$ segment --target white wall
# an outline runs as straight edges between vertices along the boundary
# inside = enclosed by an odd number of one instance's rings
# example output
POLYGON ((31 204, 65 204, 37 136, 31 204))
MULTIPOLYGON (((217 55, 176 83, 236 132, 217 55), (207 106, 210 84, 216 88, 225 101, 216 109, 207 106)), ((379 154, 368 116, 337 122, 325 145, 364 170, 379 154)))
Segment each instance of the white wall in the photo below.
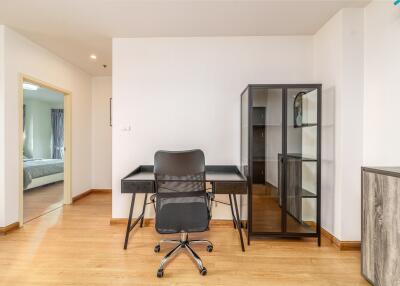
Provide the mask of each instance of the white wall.
MULTIPOLYGON (((113 138, 113 206, 112 214, 114 218, 127 217, 130 200, 130 196, 120 194, 120 179, 139 164, 152 164, 155 151, 159 149, 168 149, 173 150, 199 148, 204 150, 207 164, 240 164, 240 92, 250 83, 302 83, 312 81, 312 37, 260 37, 164 38, 113 39, 113 103, 114 115, 113 138)), ((231 218, 230 210, 220 203, 213 213, 214 218, 231 218)), ((136 204, 135 214, 139 212, 140 205, 136 204)))
POLYGON ((400 166, 400 154, 399 149, 400 143, 399 120, 400 92, 400 8, 393 5, 392 1, 374 1, 365 8, 365 12, 365 97, 364 120, 364 164, 370 166, 400 166))
POLYGON ((343 9, 318 31, 314 38, 314 68, 315 80, 323 83, 323 125, 322 140, 323 144, 322 153, 323 160, 322 167, 322 226, 332 233, 341 240, 360 240, 360 169, 362 164, 363 142, 363 9, 343 9), (333 146, 323 142, 335 142, 333 146))
POLYGON ((4 205, 5 199, 5 131, 4 133, 5 127, 5 95, 4 72, 4 59, 5 61, 4 54, 4 26, 0 26, 0 227, 5 225, 5 203, 4 205))
POLYGON ((112 96, 112 79, 109 75, 108 77, 94 77, 92 80, 92 189, 112 189, 112 160, 111 162, 112 154, 112 129, 110 125, 110 99, 112 96))
POLYGON ((25 113, 25 130, 24 153, 27 155, 32 155, 33 158, 52 158, 52 138, 51 113, 51 109, 57 108, 59 109, 63 109, 63 102, 48 102, 41 100, 32 98, 30 99, 24 97, 25 113))
POLYGON ((331 146, 324 144, 326 148, 322 148, 322 180, 321 184, 322 200, 321 204, 322 220, 322 227, 334 234, 339 233, 340 224, 339 220, 335 220, 335 216, 340 217, 340 211, 339 204, 341 192, 335 192, 335 168, 340 162, 333 163, 335 159, 335 117, 336 95, 340 93, 341 85, 341 79, 340 72, 342 68, 342 61, 340 60, 342 56, 342 15, 340 11, 318 31, 314 37, 314 71, 316 80, 322 83, 322 122, 322 142, 332 142, 331 146))
POLYGON ((340 124, 342 129, 339 136, 341 147, 341 158, 342 166, 341 173, 337 172, 341 177, 341 189, 342 193, 341 202, 342 213, 341 222, 341 235, 338 237, 343 241, 361 240, 361 221, 361 181, 360 177, 361 167, 363 163, 363 150, 364 146, 363 137, 364 80, 364 51, 363 47, 364 35, 364 14, 362 9, 343 9, 343 39, 344 43, 343 48, 343 74, 342 88, 343 96, 339 105, 341 109, 340 120, 340 124))
POLYGON ((5 47, 4 62, 0 62, 0 68, 5 70, 5 113, 1 113, 5 118, 5 128, 0 129, 0 138, 5 137, 5 158, 1 162, 0 171, 5 169, 5 178, 0 182, 0 186, 5 186, 5 199, 0 201, 1 208, 5 208, 5 217, 0 226, 7 225, 18 221, 19 202, 18 183, 18 160, 19 156, 18 141, 18 86, 20 73, 26 74, 72 92, 72 191, 73 197, 91 188, 91 77, 79 69, 68 63, 46 50, 6 27, 5 32, 5 47))

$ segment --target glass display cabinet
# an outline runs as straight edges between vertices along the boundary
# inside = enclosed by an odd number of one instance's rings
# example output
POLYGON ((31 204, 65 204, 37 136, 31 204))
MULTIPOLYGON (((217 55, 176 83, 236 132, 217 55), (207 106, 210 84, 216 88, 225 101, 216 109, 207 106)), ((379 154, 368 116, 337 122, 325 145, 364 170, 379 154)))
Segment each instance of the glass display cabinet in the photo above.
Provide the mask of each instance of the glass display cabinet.
POLYGON ((244 173, 248 178, 249 187, 248 194, 248 220, 247 227, 249 244, 251 237, 257 236, 296 237, 316 237, 320 246, 321 193, 321 84, 270 84, 272 85, 248 85, 241 95, 241 167, 244 173))

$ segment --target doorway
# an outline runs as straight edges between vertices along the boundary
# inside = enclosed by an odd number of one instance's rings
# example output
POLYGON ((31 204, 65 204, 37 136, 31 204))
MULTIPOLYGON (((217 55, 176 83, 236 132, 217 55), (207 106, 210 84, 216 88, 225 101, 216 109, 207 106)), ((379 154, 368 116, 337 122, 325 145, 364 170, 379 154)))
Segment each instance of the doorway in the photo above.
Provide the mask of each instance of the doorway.
POLYGON ((21 76, 20 87, 20 172, 20 224, 26 223, 71 202, 70 175, 70 93, 66 91, 27 76, 21 76))

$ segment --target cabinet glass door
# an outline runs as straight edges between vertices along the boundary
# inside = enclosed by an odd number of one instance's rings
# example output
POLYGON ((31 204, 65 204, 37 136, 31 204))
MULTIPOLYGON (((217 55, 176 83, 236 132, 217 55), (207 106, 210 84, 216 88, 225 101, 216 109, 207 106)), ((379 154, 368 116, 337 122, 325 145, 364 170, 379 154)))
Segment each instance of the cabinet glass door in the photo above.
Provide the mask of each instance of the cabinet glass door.
POLYGON ((282 150, 282 108, 283 90, 280 88, 262 88, 255 87, 251 89, 251 102, 250 106, 251 118, 250 128, 251 146, 251 156, 250 160, 251 164, 252 180, 252 231, 261 233, 270 232, 274 233, 282 231, 282 213, 279 199, 278 188, 278 157, 282 150))
POLYGON ((286 107, 287 119, 286 142, 287 154, 285 162, 285 188, 280 194, 280 199, 285 206, 285 231, 291 233, 316 233, 317 211, 317 159, 318 153, 317 149, 318 143, 318 90, 315 88, 288 88, 286 91, 286 107))
POLYGON ((241 171, 246 177, 249 176, 248 157, 249 159, 249 143, 248 145, 249 139, 248 129, 249 121, 248 123, 249 101, 249 90, 248 88, 242 93, 241 98, 241 171))

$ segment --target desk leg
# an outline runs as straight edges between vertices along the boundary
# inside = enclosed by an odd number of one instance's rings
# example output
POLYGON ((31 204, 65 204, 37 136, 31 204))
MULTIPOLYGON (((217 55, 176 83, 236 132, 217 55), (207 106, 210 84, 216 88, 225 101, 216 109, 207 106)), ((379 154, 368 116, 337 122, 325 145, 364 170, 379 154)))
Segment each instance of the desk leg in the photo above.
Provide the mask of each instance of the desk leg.
POLYGON ((233 224, 233 226, 236 230, 236 224, 234 212, 232 198, 231 199, 231 194, 229 194, 230 205, 232 216, 233 224))
POLYGON ((236 196, 235 194, 232 194, 235 207, 236 214, 235 218, 236 222, 236 226, 238 230, 240 238, 242 251, 244 252, 245 251, 243 239, 241 226, 241 222, 240 215, 238 210, 238 206, 236 196))
POLYGON ((143 206, 142 212, 142 216, 140 224, 141 229, 143 227, 144 217, 145 210, 147 201, 147 197, 148 195, 146 192, 145 194, 143 206))
POLYGON ((129 238, 129 236, 131 229, 131 225, 133 210, 134 209, 135 197, 136 194, 134 192, 132 195, 130 210, 129 214, 127 227, 126 232, 125 240, 124 245, 124 249, 127 249, 128 242, 129 238))

